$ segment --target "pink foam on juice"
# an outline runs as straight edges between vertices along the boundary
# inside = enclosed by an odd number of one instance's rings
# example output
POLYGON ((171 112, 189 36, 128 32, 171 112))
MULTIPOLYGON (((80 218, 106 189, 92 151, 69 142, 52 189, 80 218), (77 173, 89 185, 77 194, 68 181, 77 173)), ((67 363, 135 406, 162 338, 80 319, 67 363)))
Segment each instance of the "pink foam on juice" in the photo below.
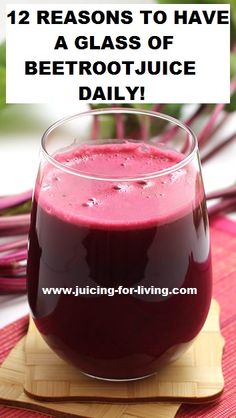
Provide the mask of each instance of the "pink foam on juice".
MULTIPOLYGON (((39 198, 40 204, 48 211, 63 219, 76 224, 92 225, 97 228, 142 227, 154 224, 166 223, 184 215, 195 206, 196 194, 195 185, 197 173, 191 168, 184 166, 169 174, 160 175, 161 171, 181 162, 183 155, 170 150, 161 150, 149 144, 129 144, 90 146, 84 146, 62 154, 58 154, 54 156, 57 161, 70 169, 74 169, 74 175, 48 164, 41 188, 39 198), (90 176, 91 180, 80 177, 80 174, 90 176), (131 178, 131 180, 124 180, 124 178, 131 178), (100 176, 100 180, 95 179, 100 176), (155 175, 158 171, 159 175, 155 175)), ((198 196, 198 200, 203 197, 198 196)))

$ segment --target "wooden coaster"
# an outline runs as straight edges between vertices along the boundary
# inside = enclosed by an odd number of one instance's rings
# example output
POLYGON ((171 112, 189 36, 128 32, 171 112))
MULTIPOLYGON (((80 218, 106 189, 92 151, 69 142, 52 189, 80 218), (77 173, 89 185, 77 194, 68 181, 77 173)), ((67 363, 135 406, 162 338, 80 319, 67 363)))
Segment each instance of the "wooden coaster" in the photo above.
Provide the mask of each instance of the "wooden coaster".
POLYGON ((28 397, 24 392, 23 388, 25 367, 25 353, 24 349, 25 341, 24 337, 11 352, 9 356, 5 361, 0 369, 0 403, 10 406, 51 414, 55 417, 63 418, 67 417, 100 418, 174 418, 181 404, 179 403, 143 403, 128 405, 123 404, 81 403, 69 402, 65 403, 41 402, 28 397))
POLYGON ((174 401, 179 402, 183 401, 190 403, 208 402, 217 398, 223 390, 224 383, 221 364, 224 341, 219 328, 219 306, 216 301, 212 300, 210 311, 204 327, 192 346, 182 357, 159 371, 156 375, 146 379, 129 382, 108 382, 89 378, 80 373, 76 368, 67 364, 54 353, 46 344, 32 322, 26 338, 26 368, 24 389, 28 395, 36 399, 45 400, 66 400, 112 402, 174 401))

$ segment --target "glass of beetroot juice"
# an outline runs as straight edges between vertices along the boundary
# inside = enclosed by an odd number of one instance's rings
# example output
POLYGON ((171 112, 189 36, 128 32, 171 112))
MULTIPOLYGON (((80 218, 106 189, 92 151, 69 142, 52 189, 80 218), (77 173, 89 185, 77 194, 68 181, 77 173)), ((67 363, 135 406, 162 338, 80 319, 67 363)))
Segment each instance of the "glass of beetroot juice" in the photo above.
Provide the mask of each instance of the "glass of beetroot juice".
POLYGON ((76 115, 57 122, 47 130, 42 139, 42 157, 35 188, 29 239, 28 272, 28 291, 29 303, 36 326, 48 345, 60 356, 77 367, 85 374, 102 379, 117 380, 137 379, 151 375, 166 363, 175 359, 190 345, 201 329, 206 319, 211 299, 211 264, 208 221, 196 139, 192 131, 180 122, 168 116, 149 111, 126 108, 105 108, 76 115))

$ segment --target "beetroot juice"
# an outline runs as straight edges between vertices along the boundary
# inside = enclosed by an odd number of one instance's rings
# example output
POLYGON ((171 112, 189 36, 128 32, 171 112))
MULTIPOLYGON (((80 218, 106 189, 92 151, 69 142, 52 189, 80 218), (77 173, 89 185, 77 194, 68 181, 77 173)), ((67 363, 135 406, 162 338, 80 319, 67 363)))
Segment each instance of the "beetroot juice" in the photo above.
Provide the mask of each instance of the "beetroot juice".
POLYGON ((30 236, 28 271, 28 286, 29 302, 36 325, 48 344, 61 356, 89 375, 111 379, 129 379, 146 376, 156 371, 158 367, 181 353, 198 334, 207 316, 211 298, 211 264, 207 217, 200 175, 190 163, 172 171, 165 171, 165 175, 145 177, 145 172, 154 173, 175 166, 183 160, 183 154, 142 143, 113 144, 80 146, 55 154, 55 161, 67 167, 68 171, 48 162, 44 165, 43 174, 38 176, 33 206, 30 236), (42 288, 67 288, 68 293, 44 294, 42 288), (172 289, 196 288, 196 294, 173 294, 172 289), (100 178, 93 178, 92 173, 98 173, 100 178))

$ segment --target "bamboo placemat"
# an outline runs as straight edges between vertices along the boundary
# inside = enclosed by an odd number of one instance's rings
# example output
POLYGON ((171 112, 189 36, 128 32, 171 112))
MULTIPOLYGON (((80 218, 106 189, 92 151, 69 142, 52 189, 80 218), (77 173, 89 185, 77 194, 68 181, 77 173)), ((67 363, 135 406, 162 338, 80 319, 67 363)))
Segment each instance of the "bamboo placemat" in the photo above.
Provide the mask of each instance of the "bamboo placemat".
POLYGON ((143 403, 128 405, 123 404, 81 403, 69 402, 65 403, 41 402, 28 397, 24 392, 23 387, 25 376, 25 336, 16 346, 5 361, 0 369, 0 402, 6 405, 14 407, 18 407, 51 414, 55 417, 72 417, 95 418, 174 418, 181 404, 179 403, 143 403))
POLYGON ((189 350, 176 361, 163 368, 155 375, 146 379, 129 382, 108 382, 89 378, 80 373, 77 369, 63 361, 49 348, 40 335, 32 322, 26 338, 26 369, 24 389, 32 398, 43 400, 66 400, 112 402, 163 401, 182 401, 191 403, 206 402, 217 398, 222 392, 224 383, 221 365, 224 341, 219 328, 219 306, 216 301, 212 300, 210 311, 203 329, 189 350))

